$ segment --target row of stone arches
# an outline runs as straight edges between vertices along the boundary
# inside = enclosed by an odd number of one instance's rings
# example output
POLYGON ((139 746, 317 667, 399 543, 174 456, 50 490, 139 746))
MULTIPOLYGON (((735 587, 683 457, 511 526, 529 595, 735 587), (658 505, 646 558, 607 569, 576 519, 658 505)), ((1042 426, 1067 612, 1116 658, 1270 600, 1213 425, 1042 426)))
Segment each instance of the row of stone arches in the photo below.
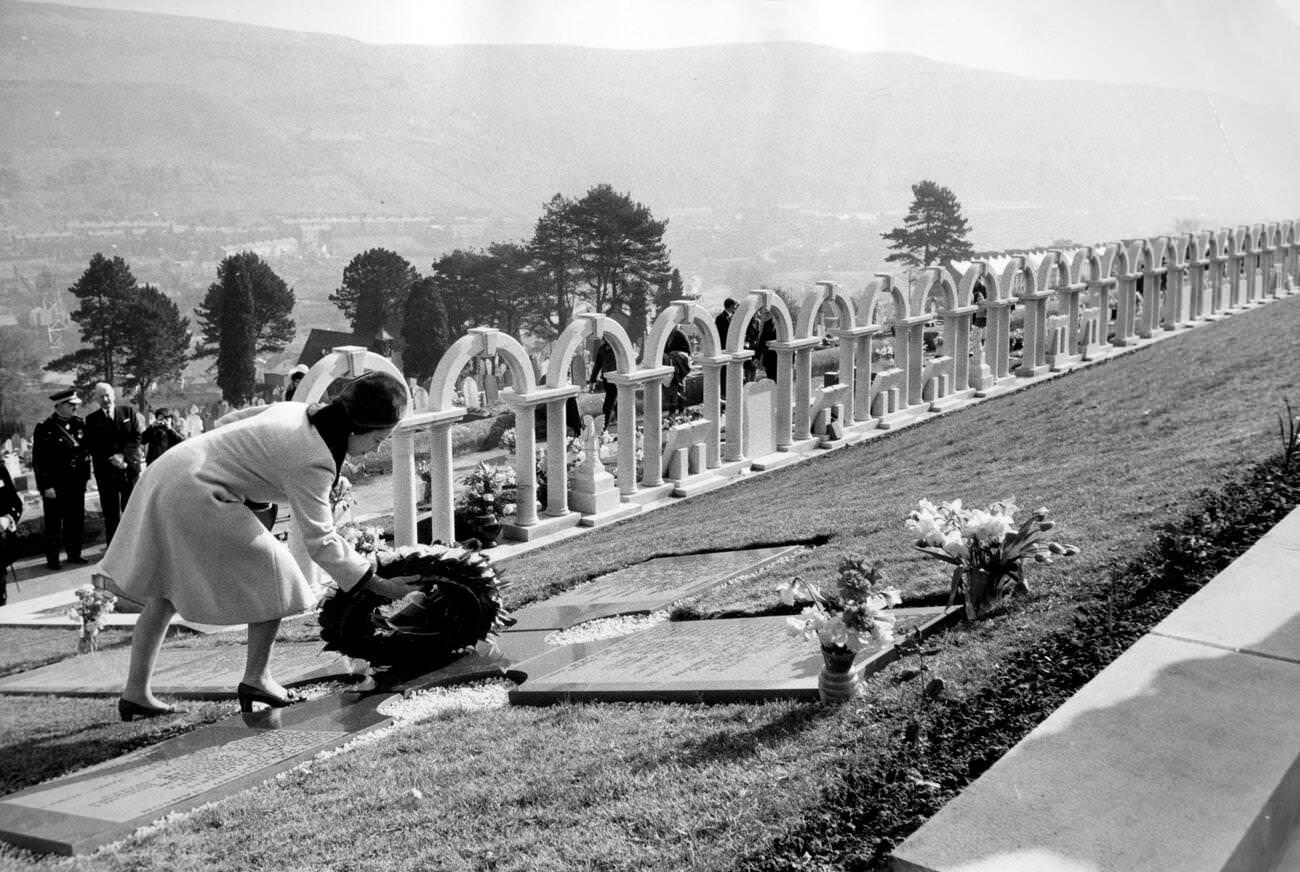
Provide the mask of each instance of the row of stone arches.
MULTIPOLYGON (((617 364, 608 379, 618 386, 617 503, 628 505, 690 490, 683 482, 729 476, 760 459, 745 453, 755 427, 771 428, 775 453, 827 439, 828 423, 842 427, 888 427, 898 416, 989 391, 1001 381, 1095 359, 1162 329, 1173 329, 1290 291, 1297 274, 1297 223, 1287 222, 1178 237, 1160 237, 994 258, 919 271, 906 278, 882 273, 854 296, 833 282, 819 282, 797 300, 795 312, 777 292, 759 288, 742 297, 725 336, 719 335, 712 315, 694 300, 676 300, 661 311, 648 332, 640 355, 621 324, 600 313, 580 313, 555 340, 544 379, 539 379, 520 341, 493 328, 474 328, 450 347, 436 369, 429 392, 429 408, 404 418, 394 438, 394 519, 398 543, 416 541, 414 474, 417 440, 426 440, 430 456, 433 538, 451 540, 455 528, 450 429, 466 412, 454 403, 456 378, 474 358, 494 358, 509 371, 511 386, 500 395, 516 412, 517 513, 506 535, 527 540, 577 523, 598 522, 571 508, 565 446, 565 403, 583 389, 571 380, 573 359, 584 349, 608 341, 617 364), (699 339, 691 361, 702 377, 701 421, 685 436, 664 432, 661 387, 674 373, 662 360, 672 331, 688 325, 699 339), (772 318, 776 376, 762 401, 772 421, 757 420, 744 366, 755 354, 746 344, 747 327, 756 318, 772 318), (542 408, 547 419, 546 505, 537 505, 535 413, 542 408), (812 375, 813 352, 835 348, 836 377, 816 385, 812 375), (1021 309, 1023 340, 1019 365, 1013 368, 1009 350, 1013 308, 1021 309), (876 368, 871 343, 890 333, 893 351, 889 365, 876 368), (941 323, 942 353, 927 353, 923 331, 941 323), (686 452, 675 468, 664 450, 686 452)), ((314 366, 299 394, 313 400, 339 372, 393 366, 360 349, 339 349, 314 366)))

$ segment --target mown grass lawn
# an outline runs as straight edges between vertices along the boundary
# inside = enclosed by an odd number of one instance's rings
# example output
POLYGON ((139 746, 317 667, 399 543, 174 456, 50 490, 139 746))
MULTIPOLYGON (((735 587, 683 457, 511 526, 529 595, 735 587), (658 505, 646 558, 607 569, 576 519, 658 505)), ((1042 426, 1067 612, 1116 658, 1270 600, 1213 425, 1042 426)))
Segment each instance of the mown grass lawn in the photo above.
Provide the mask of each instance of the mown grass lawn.
MULTIPOLYGON (((511 603, 519 605, 652 556, 828 536, 829 543, 690 604, 696 614, 771 606, 776 584, 793 574, 828 579, 842 554, 878 557, 908 596, 936 595, 947 587, 945 566, 915 552, 902 522, 919 497, 979 504, 1009 496, 1026 509, 1046 504, 1057 521, 1059 538, 1085 549, 1071 560, 1029 570, 1033 596, 996 617, 952 632, 873 678, 861 705, 832 708, 804 704, 724 705, 595 704, 452 712, 327 759, 90 857, 54 862, 0 855, 0 868, 169 869, 214 868, 563 870, 567 869, 880 869, 889 846, 981 771, 1122 647, 1148 617, 1107 616, 1114 638, 1090 642, 1088 669, 1052 660, 1082 613, 1104 613, 1129 581, 1113 573, 1150 542, 1158 526, 1180 516, 1201 490, 1221 485, 1278 450, 1277 413, 1300 380, 1300 359, 1289 353, 1300 327, 1300 299, 1288 299, 1207 325, 1114 361, 782 470, 526 555, 509 566, 511 603), (851 812, 895 793, 901 819, 879 824, 851 812), (960 771, 926 772, 926 756, 954 745, 965 754, 960 771), (943 736, 923 716, 941 704, 954 723, 943 736), (1011 663, 1044 679, 1001 685, 1011 663), (939 699, 924 693, 916 674, 943 679, 939 699), (993 734, 978 718, 998 720, 1005 729, 993 734)), ((114 724, 105 701, 5 699, 3 756, 48 748, 150 741, 137 725, 114 724)))

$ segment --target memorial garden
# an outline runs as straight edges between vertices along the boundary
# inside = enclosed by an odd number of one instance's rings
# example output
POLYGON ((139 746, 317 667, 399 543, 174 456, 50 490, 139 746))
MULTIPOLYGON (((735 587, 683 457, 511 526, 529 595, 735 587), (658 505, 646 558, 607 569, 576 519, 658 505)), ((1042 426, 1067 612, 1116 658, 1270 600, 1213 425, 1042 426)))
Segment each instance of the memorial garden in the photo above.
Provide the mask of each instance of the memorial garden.
MULTIPOLYGON (((411 414, 394 439, 391 535, 398 546, 420 539, 416 461, 427 454, 430 472, 429 530, 446 542, 454 531, 451 430, 465 410, 451 403, 464 365, 478 355, 504 357, 515 376, 506 401, 516 410, 516 514, 504 520, 504 543, 536 544, 497 562, 506 606, 519 622, 454 683, 406 682, 361 692, 343 675, 313 683, 309 700, 279 712, 236 716, 231 699, 186 699, 184 715, 126 724, 113 719, 112 695, 6 692, 0 778, 8 795, 96 765, 112 776, 117 760, 178 746, 116 823, 134 823, 136 810, 171 809, 167 765, 223 786, 217 797, 66 859, 0 846, 0 868, 197 869, 218 866, 297 869, 889 869, 889 852, 1105 666, 1266 532, 1298 503, 1295 424, 1288 397, 1300 380, 1294 227, 1289 223, 1177 240, 1143 240, 883 278, 860 294, 823 284, 807 292, 795 317, 774 293, 749 294, 724 338, 690 301, 670 306, 651 330, 641 365, 604 318, 582 315, 560 339, 543 387, 507 335, 477 330, 453 346, 435 376, 428 406, 411 414), (790 635, 785 626, 802 612, 780 596, 795 578, 832 591, 847 562, 898 595, 891 660, 877 664, 847 702, 819 703, 816 666, 781 685, 772 652, 791 650, 791 662, 820 664, 819 640, 790 635), (917 547, 919 500, 979 507, 1014 501, 1017 521, 1050 518, 1060 547, 1024 564, 1022 591, 985 609, 949 609, 953 570, 917 547), (632 469, 638 422, 645 454, 638 477, 567 466, 563 430, 569 351, 611 335, 619 358, 618 470, 632 469), (661 350, 678 325, 698 325, 703 383, 699 423, 684 436, 660 430, 661 350), (778 376, 760 395, 742 379, 744 323, 763 308, 776 313, 778 376), (631 613, 644 623, 622 641, 546 641, 589 618, 618 620, 631 613), (549 458, 545 504, 536 501, 534 410, 545 409, 549 458), (692 683, 700 666, 674 648, 704 644, 719 682, 705 693, 692 683), (235 750, 222 757, 224 742, 244 743, 283 763, 269 780, 235 750), (814 384, 810 358, 822 346, 837 348, 837 374, 814 384), (888 329, 892 365, 873 373, 874 347, 888 329), (646 674, 670 686, 668 697, 646 691, 646 674), (1013 366, 1012 306, 1023 329, 1013 366), (937 315, 943 342, 924 341, 937 315), (771 410, 764 436, 754 409, 771 410), (202 768, 174 762, 206 754, 202 768)), ((58 660, 90 673, 127 640, 124 631, 104 630, 98 652, 79 655, 66 630, 0 627, 0 675, 11 684, 58 660)), ((308 396, 351 369, 385 365, 358 348, 337 352, 303 380, 308 396)), ((81 783, 101 792, 89 801, 71 787, 45 805, 91 818, 115 780, 89 772, 81 783)), ((175 632, 168 649, 240 654, 242 635, 175 632)), ((320 646, 317 623, 307 615, 282 629, 283 655, 320 646)))

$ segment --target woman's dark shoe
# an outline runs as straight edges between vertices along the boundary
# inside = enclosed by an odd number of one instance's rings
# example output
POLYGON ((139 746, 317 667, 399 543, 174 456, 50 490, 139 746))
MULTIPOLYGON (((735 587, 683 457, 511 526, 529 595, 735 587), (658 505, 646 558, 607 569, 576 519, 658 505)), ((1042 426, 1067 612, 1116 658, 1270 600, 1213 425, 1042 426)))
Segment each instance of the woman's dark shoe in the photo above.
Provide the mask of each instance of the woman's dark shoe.
POLYGON ((129 722, 136 718, 144 719, 156 717, 163 715, 183 713, 181 710, 176 709, 174 705, 167 705, 159 707, 138 704, 121 697, 118 701, 118 711, 122 721, 129 722))
POLYGON ((288 706, 294 702, 298 701, 296 697, 290 694, 283 696, 274 695, 262 689, 241 682, 237 687, 237 695, 241 712, 251 712, 253 703, 262 703, 272 708, 280 708, 288 706))

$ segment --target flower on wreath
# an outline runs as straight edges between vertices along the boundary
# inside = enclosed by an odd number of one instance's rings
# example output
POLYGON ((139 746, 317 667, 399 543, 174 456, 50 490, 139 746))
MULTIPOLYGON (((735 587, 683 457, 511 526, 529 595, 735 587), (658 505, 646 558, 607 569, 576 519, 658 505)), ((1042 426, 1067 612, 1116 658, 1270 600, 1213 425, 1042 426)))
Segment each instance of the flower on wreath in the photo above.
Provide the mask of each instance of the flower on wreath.
POLYGON ((1021 525, 1013 519, 1018 507, 1009 499, 993 503, 983 509, 966 509, 960 500, 937 504, 923 498, 905 522, 906 527, 919 535, 915 546, 926 554, 954 565, 948 605, 961 600, 970 619, 985 613, 1003 599, 1030 590, 1024 578, 1023 562, 1027 557, 1038 563, 1051 564, 1056 557, 1070 557, 1079 553, 1079 547, 1045 539, 1044 535, 1054 528, 1046 507, 1037 508, 1021 525))
POLYGON ((880 562, 869 563, 863 558, 852 556, 841 560, 833 593, 824 592, 817 585, 798 576, 777 588, 783 603, 787 605, 809 602, 800 615, 788 619, 790 630, 810 640, 817 639, 824 649, 838 648, 858 652, 872 645, 889 643, 893 639, 895 618, 888 610, 902 601, 898 589, 887 584, 888 580, 880 562))
POLYGON ((108 591, 86 584, 77 588, 74 592, 78 600, 76 604, 68 609, 66 613, 67 617, 80 623, 82 638, 93 639, 101 630, 104 616, 113 612, 116 604, 116 596, 108 591))
POLYGON ((383 529, 377 526, 361 526, 356 524, 348 523, 338 527, 336 532, 358 553, 369 555, 388 548, 383 529))

